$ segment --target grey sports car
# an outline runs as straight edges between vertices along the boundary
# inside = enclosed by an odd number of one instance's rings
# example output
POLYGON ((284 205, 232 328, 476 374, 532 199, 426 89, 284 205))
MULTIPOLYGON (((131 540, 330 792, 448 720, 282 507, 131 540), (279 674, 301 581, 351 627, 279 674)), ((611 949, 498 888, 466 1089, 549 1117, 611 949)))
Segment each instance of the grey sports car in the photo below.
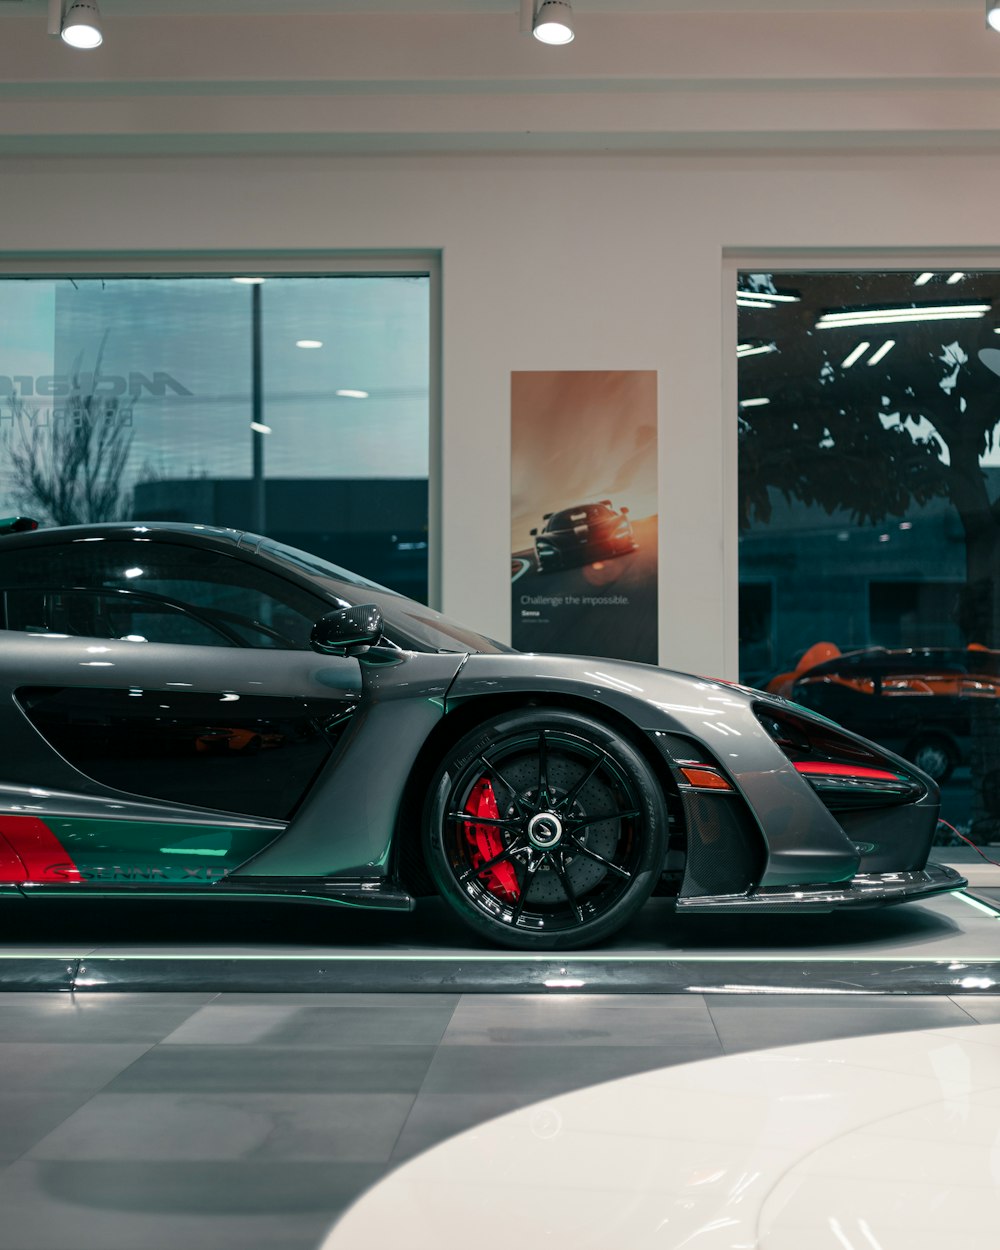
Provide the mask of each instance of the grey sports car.
POLYGON ((519 654, 397 594, 265 537, 195 525, 138 522, 42 530, 16 517, 0 525, 1 683, 0 893, 38 897, 207 895, 222 900, 252 895, 408 910, 416 896, 439 893, 468 925, 497 944, 542 949, 580 946, 601 940, 628 922, 654 890, 675 894, 683 911, 820 911, 921 897, 965 884, 954 871, 926 863, 939 809, 936 785, 913 765, 778 697, 704 678, 602 659, 519 654))

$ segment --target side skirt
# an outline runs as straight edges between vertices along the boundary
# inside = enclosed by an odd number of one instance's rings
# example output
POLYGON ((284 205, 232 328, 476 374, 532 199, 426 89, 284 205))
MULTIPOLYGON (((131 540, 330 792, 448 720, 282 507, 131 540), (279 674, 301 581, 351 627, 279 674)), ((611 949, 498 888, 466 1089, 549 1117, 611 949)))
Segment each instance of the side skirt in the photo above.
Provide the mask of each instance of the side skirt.
POLYGON ((378 878, 342 878, 332 879, 241 876, 237 878, 226 878, 210 885, 122 883, 109 886, 81 884, 67 886, 27 883, 9 889, 27 898, 158 898, 262 900, 314 903, 379 910, 412 911, 416 903, 409 893, 378 878))

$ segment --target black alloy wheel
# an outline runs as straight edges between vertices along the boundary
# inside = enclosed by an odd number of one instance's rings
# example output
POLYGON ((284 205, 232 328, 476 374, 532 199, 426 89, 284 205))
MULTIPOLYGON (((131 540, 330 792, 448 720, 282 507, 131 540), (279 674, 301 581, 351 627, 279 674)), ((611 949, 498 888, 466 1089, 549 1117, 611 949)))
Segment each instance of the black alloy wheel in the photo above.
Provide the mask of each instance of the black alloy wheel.
POLYGON ((424 822, 424 856, 440 892, 465 923, 493 941, 511 947, 545 950, 585 946, 609 936, 634 916, 656 885, 664 862, 668 820, 664 798, 652 769, 633 746, 605 725, 575 712, 531 708, 507 714, 477 728, 454 746, 440 768, 429 793, 424 822))

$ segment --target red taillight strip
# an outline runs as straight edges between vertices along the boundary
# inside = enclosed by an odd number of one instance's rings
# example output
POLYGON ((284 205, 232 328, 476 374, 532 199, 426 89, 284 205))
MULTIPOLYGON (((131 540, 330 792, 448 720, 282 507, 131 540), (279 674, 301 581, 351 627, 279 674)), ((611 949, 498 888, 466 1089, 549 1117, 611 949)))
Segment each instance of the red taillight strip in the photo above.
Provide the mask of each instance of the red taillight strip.
POLYGON ((908 780, 899 774, 891 771, 853 764, 824 762, 799 761, 794 763, 796 770, 805 776, 834 777, 850 780, 865 780, 895 782, 908 780))

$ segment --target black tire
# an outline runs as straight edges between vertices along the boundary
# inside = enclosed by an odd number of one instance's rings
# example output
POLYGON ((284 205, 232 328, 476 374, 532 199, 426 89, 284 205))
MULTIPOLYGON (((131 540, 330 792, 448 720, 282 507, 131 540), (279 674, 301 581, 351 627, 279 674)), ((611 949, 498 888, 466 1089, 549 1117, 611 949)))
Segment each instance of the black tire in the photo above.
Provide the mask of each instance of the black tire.
POLYGON ((955 749, 947 739, 939 735, 925 735, 914 740, 907 749, 906 756, 938 784, 944 783, 951 775, 958 761, 955 749))
POLYGON ((467 925, 498 944, 521 949, 565 949, 590 945, 611 935, 637 914, 658 881, 665 858, 667 814, 663 793, 650 766, 626 739, 594 719, 566 710, 534 708, 504 714, 466 734, 448 753, 431 784, 424 811, 423 841, 426 863, 443 898, 467 925))

